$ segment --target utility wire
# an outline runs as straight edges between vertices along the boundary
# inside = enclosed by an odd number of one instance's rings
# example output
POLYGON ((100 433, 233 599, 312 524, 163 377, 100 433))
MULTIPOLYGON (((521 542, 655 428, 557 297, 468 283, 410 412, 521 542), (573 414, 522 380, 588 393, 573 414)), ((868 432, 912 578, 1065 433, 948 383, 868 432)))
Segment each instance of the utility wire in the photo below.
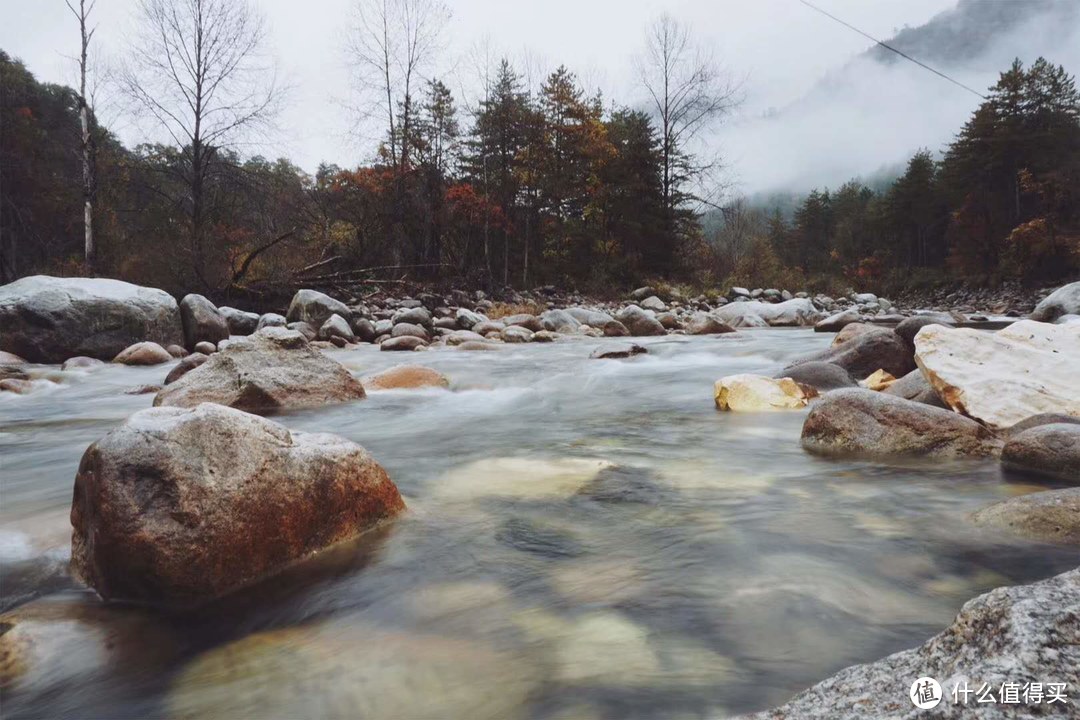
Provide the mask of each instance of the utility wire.
POLYGON ((977 91, 934 68, 889 45, 882 41, 875 38, 867 33, 805 0, 798 0, 804 5, 816 11, 854 31, 886 49, 902 57, 985 100, 989 99, 977 91))

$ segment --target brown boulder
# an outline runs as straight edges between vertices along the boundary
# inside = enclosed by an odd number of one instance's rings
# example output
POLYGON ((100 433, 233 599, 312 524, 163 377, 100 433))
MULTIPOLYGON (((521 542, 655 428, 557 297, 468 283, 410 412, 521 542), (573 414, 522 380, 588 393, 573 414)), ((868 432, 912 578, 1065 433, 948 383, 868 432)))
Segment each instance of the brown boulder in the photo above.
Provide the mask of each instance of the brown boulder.
POLYGON ((362 379, 362 383, 367 391, 398 389, 413 389, 429 387, 449 388, 449 380, 441 373, 427 367, 415 365, 400 365, 362 379))
POLYGON ((1010 436, 1003 449, 1001 462, 1008 468, 1080 484, 1080 423, 1053 423, 1036 426, 1010 436))
POLYGON ((869 390, 859 388, 838 390, 827 395, 811 409, 802 429, 802 446, 810 452, 827 455, 864 455, 979 456, 995 454, 1002 444, 992 432, 975 421, 953 412, 869 390))
POLYGON ((251 583, 332 544, 351 538, 405 509, 403 501, 388 475, 359 445, 330 434, 293 432, 269 420, 208 402, 192 409, 156 408, 140 411, 86 450, 76 476, 72 509, 72 571, 104 598, 177 608, 196 606, 251 583))
POLYGON ((426 344, 422 338, 411 335, 403 335, 396 337, 390 337, 384 340, 380 344, 380 351, 414 351, 426 344))
POLYGON ((236 339, 220 351, 164 388, 155 398, 154 406, 192 407, 205 402, 212 402, 262 414, 297 408, 314 407, 363 398, 365 394, 361 383, 343 366, 312 347, 298 332, 270 326, 250 336, 236 339))
MULTIPOLYGON (((879 369, 900 378, 916 368, 913 353, 896 333, 889 329, 855 325, 849 325, 837 335, 838 339, 852 328, 865 327, 869 328, 839 344, 834 345, 820 352, 805 356, 792 363, 790 367, 812 361, 821 361, 833 363, 845 369, 855 378, 866 378, 879 369)), ((781 375, 787 375, 786 369, 781 375)))
POLYGON ((196 352, 184 358, 169 372, 164 381, 163 385, 168 385, 178 380, 190 371, 202 365, 209 359, 208 355, 202 353, 196 352))
POLYGON ((147 341, 134 344, 123 350, 114 358, 112 362, 128 365, 156 365, 174 360, 171 354, 159 344, 147 341))

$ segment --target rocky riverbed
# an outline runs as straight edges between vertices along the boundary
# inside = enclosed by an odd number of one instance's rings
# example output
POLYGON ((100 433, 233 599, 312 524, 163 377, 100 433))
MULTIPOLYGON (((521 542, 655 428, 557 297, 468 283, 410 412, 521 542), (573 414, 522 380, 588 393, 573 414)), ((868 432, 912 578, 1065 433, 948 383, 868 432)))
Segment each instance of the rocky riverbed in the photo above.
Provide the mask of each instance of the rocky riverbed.
POLYGON ((864 683, 926 669, 945 677, 998 678, 1011 672, 1073 683, 1077 550, 1075 485, 1080 484, 1075 372, 1080 284, 1060 289, 1031 309, 1033 320, 909 310, 866 294, 837 299, 734 288, 723 298, 677 298, 646 287, 614 306, 538 294, 497 303, 477 294, 355 301, 302 290, 282 315, 253 313, 102 281, 27 280, 0 288, 0 446, 2 450, 0 672, 6 713, 13 717, 443 717, 482 718, 725 717, 781 705, 812 684, 853 663, 870 663, 814 687, 768 717, 903 717, 911 708, 902 683, 866 700, 864 683), (964 602, 993 588, 1042 580, 972 602, 952 623, 964 602), (948 626, 922 650, 875 660, 918 645, 948 626))

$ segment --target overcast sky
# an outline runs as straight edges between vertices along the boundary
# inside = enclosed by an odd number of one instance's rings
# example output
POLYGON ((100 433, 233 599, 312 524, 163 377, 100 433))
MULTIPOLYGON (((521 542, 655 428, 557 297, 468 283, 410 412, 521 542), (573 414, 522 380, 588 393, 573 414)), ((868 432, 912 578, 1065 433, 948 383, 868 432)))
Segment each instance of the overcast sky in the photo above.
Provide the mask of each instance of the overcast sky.
MULTIPOLYGON (((449 0, 453 17, 446 30, 447 46, 443 63, 456 90, 467 84, 469 50, 485 40, 498 51, 519 58, 527 50, 548 70, 561 62, 617 101, 632 104, 641 100, 632 69, 632 57, 642 46, 645 25, 665 10, 690 25, 736 77, 745 78, 745 103, 717 139, 744 189, 753 190, 792 179, 793 175, 773 166, 793 160, 762 154, 779 139, 765 136, 757 119, 767 108, 781 108, 800 98, 825 74, 867 48, 870 42, 792 0, 551 0, 520 2, 485 0, 449 0)), ((271 28, 271 46, 283 75, 294 86, 280 120, 281 135, 260 150, 267 156, 288 156, 309 171, 322 160, 351 166, 370 158, 371 149, 349 139, 350 120, 340 101, 347 96, 348 78, 342 46, 352 0, 257 0, 271 28)), ((64 57, 77 50, 77 26, 62 0, 0 0, 0 47, 22 59, 40 80, 73 82, 73 63, 64 57)), ((953 0, 818 0, 820 6, 875 35, 886 38, 905 25, 917 26, 954 4, 953 0)), ((135 0, 97 0, 97 41, 104 53, 121 53, 131 30, 135 0)), ((847 134, 842 121, 799 130, 798 147, 819 143, 830 148, 847 134)), ((949 97, 948 122, 962 120, 978 100, 953 88, 937 87, 949 97)), ((884 159, 913 149, 899 146, 863 159, 855 151, 847 166, 873 171, 884 159)), ((140 141, 136 128, 117 116, 112 124, 127 142, 140 141)), ((917 131, 902 141, 906 145, 938 145, 936 135, 920 143, 917 131)), ((941 82, 930 75, 917 81, 920 86, 941 82)))

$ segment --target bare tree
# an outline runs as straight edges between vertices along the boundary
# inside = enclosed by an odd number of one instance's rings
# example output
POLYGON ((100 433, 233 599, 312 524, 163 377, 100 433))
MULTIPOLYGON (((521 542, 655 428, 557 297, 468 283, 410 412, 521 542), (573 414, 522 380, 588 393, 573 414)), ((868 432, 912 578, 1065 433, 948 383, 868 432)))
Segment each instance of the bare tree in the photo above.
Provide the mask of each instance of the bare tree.
POLYGON ((663 163, 662 185, 669 230, 677 208, 690 198, 685 191, 687 184, 707 173, 715 162, 696 160, 690 151, 695 140, 732 110, 738 102, 738 88, 720 68, 709 50, 693 41, 689 28, 681 24, 669 15, 663 14, 647 30, 645 51, 638 64, 642 84, 649 96, 653 111, 660 125, 663 163))
POLYGON ((205 286, 211 286, 204 274, 204 230, 207 183, 219 152, 230 143, 267 131, 276 109, 279 91, 273 64, 265 55, 266 28, 262 17, 247 0, 139 0, 138 15, 141 32, 135 40, 129 65, 123 70, 121 82, 126 92, 180 150, 183 161, 184 206, 189 219, 189 243, 193 270, 205 286))
POLYGON ((450 16, 450 10, 439 0, 357 0, 354 10, 354 23, 347 45, 348 56, 357 73, 356 78, 361 92, 364 117, 383 114, 386 125, 389 158, 393 167, 403 169, 409 166, 408 156, 414 121, 414 92, 440 49, 440 33, 450 16))
POLYGON ((77 99, 80 121, 80 145, 82 164, 82 192, 84 203, 84 255, 87 266, 92 270, 96 262, 96 251, 93 228, 93 207, 96 191, 96 149, 91 126, 91 103, 87 95, 88 50, 96 28, 88 28, 88 21, 97 0, 78 0, 78 8, 74 6, 70 0, 66 0, 67 6, 79 21, 80 33, 80 53, 77 60, 79 71, 79 91, 77 99))

